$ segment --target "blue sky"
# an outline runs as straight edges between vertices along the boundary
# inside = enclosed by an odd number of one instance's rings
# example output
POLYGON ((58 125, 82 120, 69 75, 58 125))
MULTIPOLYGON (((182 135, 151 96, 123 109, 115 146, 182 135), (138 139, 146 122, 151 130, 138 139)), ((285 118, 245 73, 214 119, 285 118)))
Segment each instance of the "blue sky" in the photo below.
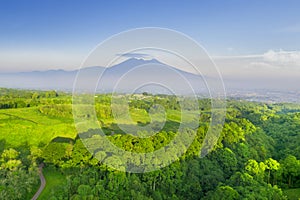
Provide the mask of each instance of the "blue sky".
POLYGON ((154 26, 173 29, 185 33, 204 46, 212 56, 239 56, 258 55, 259 58, 271 51, 284 51, 283 56, 290 53, 299 57, 300 25, 300 1, 294 0, 250 0, 246 1, 240 0, 216 0, 204 1, 199 0, 181 1, 172 0, 156 1, 145 0, 141 1, 110 1, 42 0, 28 0, 24 1, 14 0, 0 0, 0 71, 26 71, 30 70, 56 68, 73 69, 78 68, 83 58, 100 42, 112 35, 133 28, 154 26))

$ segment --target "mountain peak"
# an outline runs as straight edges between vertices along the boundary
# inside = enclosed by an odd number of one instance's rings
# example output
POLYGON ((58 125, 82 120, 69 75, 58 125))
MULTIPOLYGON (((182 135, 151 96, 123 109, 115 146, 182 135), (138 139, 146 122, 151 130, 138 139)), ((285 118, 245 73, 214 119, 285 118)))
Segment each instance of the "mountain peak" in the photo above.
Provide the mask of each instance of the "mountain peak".
POLYGON ((122 63, 128 62, 139 63, 162 63, 156 59, 152 58, 153 59, 150 59, 136 58, 132 57, 134 58, 130 58, 126 60, 123 62, 122 63))
POLYGON ((109 68, 113 69, 117 69, 123 72, 127 71, 137 66, 147 64, 164 64, 159 61, 155 59, 145 60, 147 59, 137 58, 130 58, 122 62, 111 67, 109 68))

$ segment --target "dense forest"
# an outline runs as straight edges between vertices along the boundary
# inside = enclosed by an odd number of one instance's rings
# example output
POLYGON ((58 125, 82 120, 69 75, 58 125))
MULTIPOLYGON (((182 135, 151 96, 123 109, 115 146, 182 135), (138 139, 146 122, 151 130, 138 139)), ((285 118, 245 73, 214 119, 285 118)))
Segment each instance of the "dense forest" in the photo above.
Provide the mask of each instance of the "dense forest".
MULTIPOLYGON (((31 199, 39 186, 38 165, 45 163, 44 171, 47 184, 39 199, 79 199, 93 200, 100 199, 213 199, 246 199, 250 200, 265 199, 300 199, 300 105, 285 103, 268 103, 248 102, 240 100, 227 100, 227 107, 225 123, 217 143, 209 154, 202 158, 199 155, 211 118, 211 104, 209 99, 199 99, 200 116, 198 128, 187 131, 196 136, 193 142, 181 157, 167 166, 155 171, 143 173, 131 173, 115 170, 104 164, 105 160, 111 159, 111 153, 97 149, 91 153, 85 147, 84 143, 97 134, 97 130, 91 129, 78 135, 74 125, 72 111, 72 95, 67 93, 52 91, 33 91, 6 89, 2 88, 0 92, 0 194, 0 199, 31 199)), ((159 105, 165 108, 167 120, 162 129, 150 137, 137 138, 123 132, 114 121, 114 117, 110 107, 111 101, 111 94, 99 94, 95 96, 95 109, 101 128, 112 143, 126 151, 137 152, 149 152, 160 149, 170 142, 177 133, 180 120, 180 105, 176 96, 144 94, 122 95, 128 100, 129 108, 135 126, 142 126, 150 123, 149 112, 154 105, 159 105)), ((139 162, 134 161, 133 167, 139 162)), ((191 107, 191 112, 197 108, 191 107)))

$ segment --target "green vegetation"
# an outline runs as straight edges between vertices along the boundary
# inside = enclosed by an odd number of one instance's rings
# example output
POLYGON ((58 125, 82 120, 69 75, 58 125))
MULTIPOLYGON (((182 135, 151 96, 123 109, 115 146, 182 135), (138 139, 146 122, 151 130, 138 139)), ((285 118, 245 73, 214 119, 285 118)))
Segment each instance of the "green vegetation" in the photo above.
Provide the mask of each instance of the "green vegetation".
MULTIPOLYGON (((211 119, 210 110, 210 101, 206 99, 199 99, 200 125, 194 129, 182 130, 196 135, 195 139, 184 155, 168 166, 156 171, 138 174, 115 171, 102 163, 106 160, 113 159, 110 152, 97 147, 91 155, 83 145, 92 139, 101 139, 96 128, 80 133, 81 139, 79 139, 73 123, 71 100, 71 94, 55 92, 27 91, 4 89, 0 89, 0 100, 1 104, 0 115, 0 178, 0 199, 30 199, 33 195, 38 186, 37 165, 43 161, 46 165, 44 172, 47 182, 46 187, 39 199, 174 199, 298 199, 300 184, 300 105, 292 104, 272 104, 238 101, 231 100, 227 102, 227 111, 225 123, 220 136, 213 150, 205 158, 200 158, 199 154, 211 119)), ((180 122, 183 117, 195 121, 191 116, 197 112, 196 108, 187 97, 184 101, 189 110, 182 115, 178 98, 173 96, 144 94, 140 95, 119 95, 129 103, 129 109, 132 120, 124 119, 118 122, 114 117, 110 106, 111 98, 109 94, 100 94, 95 97, 95 105, 98 121, 107 138, 118 147, 133 152, 152 152, 159 149, 163 149, 178 134, 180 122), (120 122, 130 130, 137 126, 142 127, 152 123, 150 115, 156 104, 165 108, 167 121, 162 128, 156 127, 158 132, 149 137, 139 138, 126 133, 117 126, 120 122)), ((135 160, 123 167, 137 167, 139 162, 135 160)), ((115 108, 121 113, 126 110, 121 104, 117 104, 115 108)), ((162 158, 167 160, 171 157, 162 152, 162 158)), ((157 116, 159 122, 164 116, 157 116)), ((90 114, 82 117, 89 118, 90 114)))
POLYGON ((60 171, 53 167, 48 167, 43 170, 43 173, 47 182, 46 181, 46 186, 45 188, 38 199, 42 200, 44 199, 48 199, 48 197, 53 196, 55 196, 55 188, 66 184, 66 178, 60 171))
POLYGON ((287 195, 288 199, 293 200, 299 200, 300 198, 300 188, 296 188, 292 189, 288 189, 284 190, 284 193, 287 195))
POLYGON ((10 148, 2 151, 0 158, 0 199, 30 199, 34 194, 39 182, 37 171, 36 160, 37 158, 35 154, 37 152, 32 148, 29 152, 24 149, 20 152, 12 148, 10 148))
POLYGON ((1 132, 0 139, 5 139, 8 146, 17 146, 25 144, 33 145, 37 146, 49 143, 52 139, 59 136, 76 138, 76 132, 71 120, 71 119, 56 118, 51 116, 48 116, 40 112, 38 107, 33 107, 31 108, 10 109, 0 110, 0 124, 1 132))

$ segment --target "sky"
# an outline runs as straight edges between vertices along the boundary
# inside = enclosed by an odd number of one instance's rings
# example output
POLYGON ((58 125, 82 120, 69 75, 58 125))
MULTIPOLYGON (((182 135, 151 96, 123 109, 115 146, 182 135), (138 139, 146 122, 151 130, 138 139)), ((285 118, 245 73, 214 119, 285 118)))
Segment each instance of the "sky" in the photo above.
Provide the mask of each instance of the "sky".
POLYGON ((63 69, 68 70, 77 69, 89 53, 101 42, 113 35, 131 29, 145 27, 159 27, 171 29, 184 33, 202 45, 218 66, 222 74, 226 77, 269 76, 275 77, 279 76, 294 77, 300 77, 300 1, 296 0, 215 0, 191 0, 187 1, 167 0, 162 1, 154 0, 100 1, 84 0, 28 0, 24 1, 16 0, 0 0, 0 72, 10 72, 55 69, 63 69))

